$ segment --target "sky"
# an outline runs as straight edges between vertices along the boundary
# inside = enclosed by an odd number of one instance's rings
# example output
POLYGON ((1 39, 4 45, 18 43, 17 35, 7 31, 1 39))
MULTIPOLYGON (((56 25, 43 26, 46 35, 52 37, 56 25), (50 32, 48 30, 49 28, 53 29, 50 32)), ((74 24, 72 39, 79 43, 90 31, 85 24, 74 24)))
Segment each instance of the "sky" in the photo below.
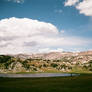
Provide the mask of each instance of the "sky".
POLYGON ((92 0, 0 0, 0 54, 9 54, 28 53, 26 54, 35 53, 54 52, 71 51, 75 52, 76 51, 83 51, 92 50, 92 0))

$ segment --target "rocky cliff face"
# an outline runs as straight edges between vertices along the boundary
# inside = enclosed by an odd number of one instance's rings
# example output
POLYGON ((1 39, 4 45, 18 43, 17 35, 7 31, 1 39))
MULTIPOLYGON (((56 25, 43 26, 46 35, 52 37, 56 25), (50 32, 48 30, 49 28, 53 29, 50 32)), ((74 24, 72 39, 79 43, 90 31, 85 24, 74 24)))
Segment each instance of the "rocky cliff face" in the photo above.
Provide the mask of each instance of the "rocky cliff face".
POLYGON ((20 62, 14 62, 10 64, 8 68, 10 72, 11 71, 14 73, 18 72, 22 72, 26 71, 26 70, 20 62))

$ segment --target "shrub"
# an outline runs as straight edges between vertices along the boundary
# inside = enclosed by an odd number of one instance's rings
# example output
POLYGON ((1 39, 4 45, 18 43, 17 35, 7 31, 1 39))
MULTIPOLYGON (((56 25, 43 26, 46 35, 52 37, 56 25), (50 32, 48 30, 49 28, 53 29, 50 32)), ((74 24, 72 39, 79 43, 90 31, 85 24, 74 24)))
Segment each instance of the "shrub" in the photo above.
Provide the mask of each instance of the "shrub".
POLYGON ((51 63, 51 67, 56 68, 58 65, 59 64, 51 63))
POLYGON ((0 55, 0 63, 5 63, 9 61, 12 57, 7 55, 0 55))

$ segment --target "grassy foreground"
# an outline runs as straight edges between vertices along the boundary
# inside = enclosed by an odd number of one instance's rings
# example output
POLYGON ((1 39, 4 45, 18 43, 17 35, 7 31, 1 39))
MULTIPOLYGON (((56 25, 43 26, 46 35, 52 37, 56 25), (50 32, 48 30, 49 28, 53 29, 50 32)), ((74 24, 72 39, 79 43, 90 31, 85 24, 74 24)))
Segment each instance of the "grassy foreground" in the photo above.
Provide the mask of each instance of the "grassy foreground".
POLYGON ((81 76, 71 77, 60 77, 44 78, 0 78, 0 92, 92 92, 92 74, 82 74, 81 76))

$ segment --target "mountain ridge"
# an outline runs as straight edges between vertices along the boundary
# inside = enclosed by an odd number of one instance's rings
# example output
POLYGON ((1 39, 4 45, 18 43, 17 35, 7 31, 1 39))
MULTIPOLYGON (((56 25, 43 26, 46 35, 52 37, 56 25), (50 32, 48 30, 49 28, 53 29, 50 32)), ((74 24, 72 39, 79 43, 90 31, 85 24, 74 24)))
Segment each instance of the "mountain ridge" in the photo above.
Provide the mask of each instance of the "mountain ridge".
POLYGON ((52 60, 50 59, 59 59, 66 56, 79 56, 92 55, 92 51, 84 51, 80 52, 54 52, 44 53, 30 54, 20 54, 12 55, 12 56, 26 59, 29 58, 37 58, 48 59, 52 60))

